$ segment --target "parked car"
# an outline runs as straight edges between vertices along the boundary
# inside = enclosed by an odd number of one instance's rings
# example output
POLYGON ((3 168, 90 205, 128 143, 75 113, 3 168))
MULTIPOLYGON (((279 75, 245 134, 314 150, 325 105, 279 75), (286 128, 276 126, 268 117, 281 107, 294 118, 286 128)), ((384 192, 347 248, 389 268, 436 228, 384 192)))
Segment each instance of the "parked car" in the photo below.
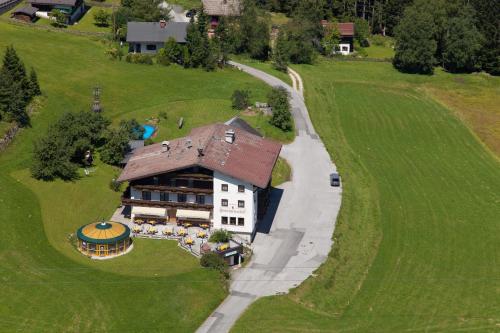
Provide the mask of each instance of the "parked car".
POLYGON ((186 12, 186 17, 190 18, 195 16, 196 14, 196 10, 194 9, 192 9, 186 12))
POLYGON ((340 177, 338 173, 334 173, 330 174, 330 185, 334 187, 336 187, 340 186, 340 177))

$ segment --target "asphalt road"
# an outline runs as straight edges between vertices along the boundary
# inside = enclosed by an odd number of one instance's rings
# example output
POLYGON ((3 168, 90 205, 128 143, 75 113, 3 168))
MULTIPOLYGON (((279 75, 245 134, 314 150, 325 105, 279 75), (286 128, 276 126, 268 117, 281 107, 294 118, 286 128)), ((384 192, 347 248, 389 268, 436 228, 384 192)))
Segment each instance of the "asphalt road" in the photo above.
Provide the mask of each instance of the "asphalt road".
POLYGON ((272 203, 252 245, 254 254, 247 266, 233 272, 229 295, 196 332, 228 332, 235 322, 253 301, 260 297, 285 293, 302 282, 325 261, 333 244, 332 239, 336 218, 341 204, 341 188, 332 188, 329 184, 329 174, 336 170, 322 142, 316 134, 309 117, 302 95, 279 79, 261 71, 245 65, 232 62, 230 64, 271 85, 285 87, 291 94, 292 113, 295 121, 297 136, 293 143, 284 146, 281 155, 292 166, 292 180, 280 186, 272 192, 272 203))

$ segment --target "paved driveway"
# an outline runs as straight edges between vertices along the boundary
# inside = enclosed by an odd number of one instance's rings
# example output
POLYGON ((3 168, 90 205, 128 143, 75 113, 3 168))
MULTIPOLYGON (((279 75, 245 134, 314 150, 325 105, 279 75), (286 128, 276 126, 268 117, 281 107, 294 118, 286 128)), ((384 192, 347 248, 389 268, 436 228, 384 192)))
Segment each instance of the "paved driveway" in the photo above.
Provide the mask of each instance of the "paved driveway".
POLYGON ((336 170, 323 144, 316 134, 312 125, 302 96, 291 87, 275 77, 245 65, 231 62, 231 64, 273 86, 284 86, 291 94, 291 102, 298 135, 293 143, 284 146, 281 154, 292 167, 292 181, 285 183, 272 193, 275 207, 270 207, 266 220, 274 220, 267 232, 258 232, 252 245, 254 252, 251 261, 247 266, 234 272, 230 286, 230 294, 198 330, 198 332, 228 332, 239 317, 254 300, 260 297, 286 292, 291 288, 297 286, 325 261, 332 245, 332 236, 336 219, 341 203, 341 189, 329 187, 329 174, 336 170))

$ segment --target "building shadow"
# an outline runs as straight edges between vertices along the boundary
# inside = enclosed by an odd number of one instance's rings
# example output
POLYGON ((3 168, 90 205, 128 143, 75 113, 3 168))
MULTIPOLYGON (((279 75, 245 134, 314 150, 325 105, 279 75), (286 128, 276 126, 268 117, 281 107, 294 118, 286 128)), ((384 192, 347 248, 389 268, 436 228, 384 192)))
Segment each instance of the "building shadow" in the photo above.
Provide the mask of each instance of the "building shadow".
POLYGON ((266 212, 263 218, 259 222, 257 229, 257 233, 263 233, 268 234, 270 231, 278 208, 283 195, 284 190, 282 189, 272 187, 269 198, 269 204, 267 208, 266 212))

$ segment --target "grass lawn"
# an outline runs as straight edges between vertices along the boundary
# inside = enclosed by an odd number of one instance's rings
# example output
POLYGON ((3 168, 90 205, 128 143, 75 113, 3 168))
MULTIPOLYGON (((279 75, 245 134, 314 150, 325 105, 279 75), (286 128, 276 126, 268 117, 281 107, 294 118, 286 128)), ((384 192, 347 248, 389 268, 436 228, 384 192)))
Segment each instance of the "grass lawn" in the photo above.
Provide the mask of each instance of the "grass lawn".
POLYGON ((166 2, 170 3, 168 4, 175 5, 173 4, 183 6, 184 10, 194 9, 197 9, 201 7, 201 0, 171 0, 166 2))
POLYGON ((367 58, 384 59, 390 59, 394 57, 394 51, 395 50, 390 47, 376 45, 372 45, 363 49, 365 50, 365 51, 367 55, 367 58))
MULTIPOLYGON (((446 109, 429 88, 445 91, 456 85, 455 80, 465 80, 462 91, 477 92, 493 99, 500 79, 473 75, 451 75, 439 72, 434 76, 401 75, 386 63, 352 62, 321 62, 315 66, 295 66, 305 81, 306 99, 313 122, 343 176, 344 191, 342 207, 334 235, 334 247, 325 264, 302 285, 285 296, 264 298, 254 303, 238 322, 233 331, 262 330, 276 332, 294 331, 379 332, 423 331, 428 332, 461 331, 498 331, 500 320, 499 260, 500 254, 500 167, 498 160, 454 114, 459 111, 446 109)), ((468 94, 461 100, 467 102, 468 94)))
POLYGON ((104 114, 116 122, 120 119, 135 117, 141 121, 161 110, 167 112, 167 120, 162 121, 157 140, 184 134, 194 126, 225 120, 237 114, 230 106, 229 99, 234 89, 249 89, 254 99, 263 100, 269 91, 269 86, 236 70, 229 69, 210 73, 200 70, 186 70, 176 66, 165 67, 130 64, 107 59, 103 42, 58 32, 44 31, 0 22, 0 51, 12 43, 25 64, 36 68, 44 96, 42 107, 32 118, 32 128, 22 131, 6 151, 0 153, 0 250, 2 283, 0 287, 0 331, 47 332, 75 331, 82 332, 190 332, 195 330, 227 294, 218 274, 200 267, 196 259, 177 247, 175 242, 137 240, 131 253, 110 261, 92 261, 81 255, 71 245, 67 237, 80 225, 110 217, 118 204, 120 194, 110 191, 108 182, 118 174, 118 169, 97 162, 92 175, 72 182, 40 182, 31 178, 28 171, 33 144, 63 112, 89 109, 92 102, 92 90, 95 85, 101 86, 104 114), (175 133, 174 126, 179 115, 185 116, 185 128, 175 133))
MULTIPOLYGON (((77 23, 60 28, 60 29, 65 30, 72 30, 86 32, 106 33, 110 33, 111 29, 109 26, 98 26, 94 24, 94 16, 93 16, 96 11, 101 9, 111 14, 113 9, 108 7, 90 7, 86 12, 80 19, 77 23)), ((52 27, 52 21, 48 19, 40 18, 35 23, 36 25, 43 26, 48 26, 52 27)))
POLYGON ((105 26, 103 27, 95 25, 94 17, 94 13, 99 10, 103 10, 111 15, 113 11, 113 9, 109 7, 90 7, 81 19, 75 24, 67 27, 68 29, 75 30, 91 32, 111 33, 111 26, 105 26))
POLYGON ((286 182, 290 180, 291 178, 291 170, 292 172, 290 165, 288 164, 286 160, 280 157, 277 162, 273 170, 272 179, 272 186, 277 186, 286 182))

